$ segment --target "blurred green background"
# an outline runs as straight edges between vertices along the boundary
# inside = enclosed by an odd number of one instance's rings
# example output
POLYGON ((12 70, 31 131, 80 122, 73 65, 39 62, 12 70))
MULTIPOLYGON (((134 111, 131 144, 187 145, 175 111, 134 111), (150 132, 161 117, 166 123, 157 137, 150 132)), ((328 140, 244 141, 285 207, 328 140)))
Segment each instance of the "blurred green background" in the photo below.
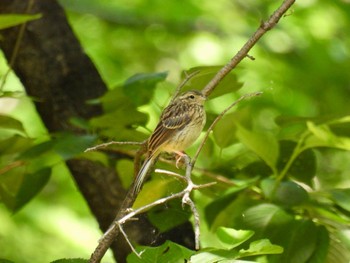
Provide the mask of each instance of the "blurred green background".
MULTIPOLYGON (((122 83, 133 74, 144 72, 168 72, 167 82, 160 84, 156 91, 155 102, 142 110, 152 113, 148 126, 152 128, 165 101, 181 78, 181 71, 199 66, 223 65, 236 53, 258 27, 261 21, 267 19, 282 1, 272 0, 167 1, 157 0, 61 0, 71 25, 86 52, 94 62, 106 84, 111 88, 122 83)), ((277 129, 273 119, 278 116, 303 118, 328 119, 344 116, 350 113, 349 101, 350 95, 350 2, 345 0, 305 0, 298 1, 274 29, 266 34, 250 53, 256 60, 245 59, 235 71, 243 86, 236 95, 227 95, 213 100, 207 104, 211 111, 218 113, 240 94, 256 91, 263 91, 264 95, 249 105, 249 111, 254 127, 274 133, 277 129)), ((97 225, 80 194, 63 165, 59 164, 55 168, 50 181, 36 198, 15 214, 11 214, 4 206, 0 204, 0 258, 5 258, 18 262, 46 262, 65 257, 89 257, 100 236, 97 225)), ((22 121, 29 136, 36 137, 45 136, 45 130, 37 116, 29 98, 2 99, 0 101, 0 112, 8 114, 22 121)), ((325 167, 319 183, 328 186, 350 187, 350 152, 337 152, 320 165, 325 167), (330 173, 339 175, 330 177, 330 173)), ((11 73, 5 84, 5 90, 22 90, 21 83, 11 73)), ((4 75, 7 69, 6 61, 0 56, 0 75, 4 75)), ((112 261, 110 253, 103 262, 112 261)), ((288 138, 288 131, 280 136, 288 138)), ((321 159, 327 155, 322 154, 321 159)))

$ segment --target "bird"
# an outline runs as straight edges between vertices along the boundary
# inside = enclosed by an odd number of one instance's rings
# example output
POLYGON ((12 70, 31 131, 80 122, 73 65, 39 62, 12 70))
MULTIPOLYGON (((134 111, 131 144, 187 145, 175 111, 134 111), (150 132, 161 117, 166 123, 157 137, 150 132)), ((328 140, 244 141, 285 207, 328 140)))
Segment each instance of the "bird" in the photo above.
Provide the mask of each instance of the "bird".
POLYGON ((146 157, 135 179, 133 189, 135 194, 139 193, 150 168, 152 167, 159 154, 163 152, 174 153, 178 154, 180 158, 186 154, 183 151, 193 144, 200 134, 203 129, 206 122, 206 114, 204 108, 204 103, 206 98, 201 91, 195 90, 191 90, 185 92, 174 98, 161 114, 159 122, 147 141, 147 148, 146 157))

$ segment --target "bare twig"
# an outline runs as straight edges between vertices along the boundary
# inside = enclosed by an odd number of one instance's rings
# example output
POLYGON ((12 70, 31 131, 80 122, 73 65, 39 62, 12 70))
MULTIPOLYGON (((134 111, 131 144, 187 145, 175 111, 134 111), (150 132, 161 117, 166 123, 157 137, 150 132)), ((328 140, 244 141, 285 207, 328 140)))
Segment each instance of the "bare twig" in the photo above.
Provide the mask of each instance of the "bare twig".
POLYGON ((127 242, 132 251, 137 255, 137 257, 141 258, 141 255, 142 253, 139 254, 135 249, 133 245, 131 243, 127 235, 124 230, 123 231, 122 225, 117 225, 119 226, 119 230, 122 234, 127 242))
POLYGON ((208 138, 210 133, 213 129, 215 126, 229 110, 235 106, 240 102, 243 100, 257 96, 261 95, 263 93, 261 92, 253 92, 255 93, 250 93, 242 95, 239 99, 234 102, 218 115, 212 123, 208 129, 204 137, 195 154, 193 158, 192 159, 192 165, 194 165, 202 149, 208 138))
POLYGON ((284 14, 293 4, 296 0, 284 0, 280 7, 274 12, 266 22, 262 22, 260 26, 233 58, 226 64, 202 90, 203 94, 208 97, 214 89, 227 74, 231 71, 246 57, 247 57, 248 53, 251 49, 266 32, 273 28, 284 14))
MULTIPOLYGON (((217 182, 207 183, 209 184, 195 185, 192 181, 191 174, 193 167, 190 158, 185 154, 186 168, 186 173, 184 177, 178 174, 167 171, 161 170, 157 170, 166 174, 174 176, 174 175, 182 180, 186 181, 187 185, 185 189, 180 192, 171 195, 157 200, 151 203, 141 207, 135 210, 132 210, 120 218, 113 222, 113 223, 100 239, 100 243, 104 244, 108 240, 114 235, 119 232, 122 232, 122 233, 130 247, 135 252, 135 250, 127 236, 123 231, 121 226, 131 219, 137 215, 147 211, 152 208, 170 201, 174 199, 182 198, 182 204, 185 205, 185 204, 189 205, 192 212, 194 216, 195 240, 195 247, 198 251, 199 247, 199 243, 200 233, 199 227, 200 223, 199 214, 194 203, 190 197, 190 193, 194 190, 212 186, 217 182)), ((92 258, 91 257, 90 262, 99 262, 92 258)), ((139 257, 141 254, 136 253, 139 257)))
POLYGON ((181 89, 185 86, 188 81, 200 72, 199 70, 192 72, 191 74, 187 75, 186 71, 185 73, 186 77, 180 84, 176 89, 175 92, 172 97, 171 102, 178 96, 181 91, 181 89))
POLYGON ((138 142, 122 141, 123 142, 117 141, 113 141, 109 142, 101 144, 88 148, 83 152, 86 152, 95 151, 102 148, 105 148, 111 145, 138 145, 138 146, 143 144, 146 142, 138 142))

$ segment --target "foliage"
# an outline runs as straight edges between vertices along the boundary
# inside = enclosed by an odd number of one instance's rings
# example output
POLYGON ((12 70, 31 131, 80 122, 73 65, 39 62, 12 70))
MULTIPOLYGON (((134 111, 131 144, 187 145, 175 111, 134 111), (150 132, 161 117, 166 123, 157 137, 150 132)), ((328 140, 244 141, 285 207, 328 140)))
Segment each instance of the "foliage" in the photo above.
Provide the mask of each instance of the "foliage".
POLYGON ((7 14, 5 15, 0 15, 0 29, 3 29, 21 24, 33 20, 38 19, 42 16, 40 14, 34 15, 16 14, 7 14))
MULTIPOLYGON (((193 176, 196 183, 217 182, 215 186, 197 192, 194 197, 201 216, 202 250, 195 252, 168 241, 157 248, 137 247, 144 259, 172 260, 179 262, 191 258, 191 262, 270 262, 346 263, 350 258, 350 239, 348 232, 350 221, 350 181, 348 177, 350 158, 350 113, 348 108, 349 36, 344 33, 350 25, 349 4, 325 0, 317 2, 308 1, 296 5, 294 12, 282 19, 278 27, 269 32, 252 51, 255 61, 245 60, 215 91, 206 105, 208 124, 226 107, 241 94, 254 90, 264 90, 264 96, 240 104, 234 111, 227 114, 215 128, 199 157, 193 176)), ((108 165, 102 153, 83 154, 84 149, 98 143, 101 139, 143 141, 154 127, 161 110, 168 102, 183 68, 188 73, 201 70, 184 88, 201 88, 222 64, 227 62, 258 25, 275 7, 275 1, 230 1, 197 3, 189 0, 184 13, 183 3, 171 3, 165 8, 161 1, 91 1, 62 1, 72 24, 86 51, 92 58, 111 89, 102 97, 90 102, 102 104, 105 114, 83 122, 72 121, 92 135, 79 136, 65 133, 47 135, 45 131, 33 132, 31 126, 41 125, 23 117, 26 111, 4 112, 0 114, 0 200, 12 213, 26 213, 28 203, 36 202, 40 191, 51 184, 64 188, 51 174, 65 161, 72 158, 88 158, 108 165)), ((162 232, 191 218, 190 212, 175 202, 148 212, 150 219, 162 232)), ((138 204, 146 203, 180 189, 182 185, 175 180, 154 174, 141 193, 138 204)), ((17 97, 18 83, 10 81, 1 92, 1 99, 14 99, 20 104, 28 103, 28 98, 23 95, 17 97)), ((120 159, 116 166, 126 188, 132 175, 130 160, 120 159)), ((39 17, 10 17, 10 23, 1 20, 8 17, 1 16, 0 27, 16 25, 39 17)), ((179 172, 173 165, 158 163, 160 167, 179 172)), ((134 253, 128 257, 129 262, 141 262, 134 253)), ((14 258, 4 252, 0 252, 0 258, 14 258)), ((72 259, 55 262, 86 262, 72 259)), ((198 143, 187 152, 192 153, 198 143)), ((79 209, 71 202, 72 209, 79 209)), ((77 195, 72 189, 69 195, 77 195)), ((33 222, 28 226, 36 229, 33 222)), ((53 205, 46 201, 46 207, 53 205)))

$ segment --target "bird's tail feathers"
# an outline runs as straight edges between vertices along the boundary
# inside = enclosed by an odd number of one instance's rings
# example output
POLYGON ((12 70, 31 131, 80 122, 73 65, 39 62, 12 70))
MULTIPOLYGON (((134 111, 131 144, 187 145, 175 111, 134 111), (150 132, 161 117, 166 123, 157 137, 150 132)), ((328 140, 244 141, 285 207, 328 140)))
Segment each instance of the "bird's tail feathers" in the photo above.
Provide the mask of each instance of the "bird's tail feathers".
POLYGON ((134 193, 137 194, 140 192, 142 186, 146 176, 147 176, 148 173, 150 168, 152 167, 154 158, 147 158, 144 162, 141 168, 136 177, 134 185, 134 193))

